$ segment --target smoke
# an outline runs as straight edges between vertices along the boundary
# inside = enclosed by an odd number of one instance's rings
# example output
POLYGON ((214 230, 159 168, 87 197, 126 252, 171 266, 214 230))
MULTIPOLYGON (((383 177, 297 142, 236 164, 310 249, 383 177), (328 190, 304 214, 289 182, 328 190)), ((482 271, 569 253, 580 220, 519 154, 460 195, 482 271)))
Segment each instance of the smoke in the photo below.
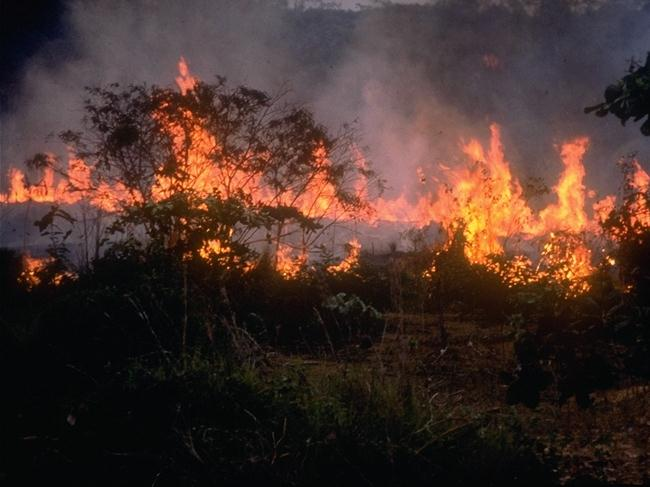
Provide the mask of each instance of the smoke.
POLYGON ((593 10, 561 1, 536 2, 536 8, 517 3, 486 6, 487 2, 443 2, 430 6, 395 6, 366 12, 359 18, 350 47, 319 104, 334 113, 338 106, 354 107, 366 133, 372 157, 387 174, 389 182, 398 188, 416 179, 414 166, 432 167, 430 163, 440 159, 447 160, 456 153, 459 138, 474 136, 485 138, 488 124, 493 120, 503 126, 507 155, 515 164, 522 176, 541 176, 552 185, 561 165, 553 147, 566 139, 587 134, 593 142, 585 163, 590 167, 590 185, 605 191, 616 174, 616 159, 634 149, 646 155, 650 145, 634 127, 623 128, 614 120, 585 116, 582 108, 600 99, 605 86, 623 74, 631 57, 643 58, 650 47, 650 7, 627 2, 608 2, 593 10))
POLYGON ((244 0, 140 1, 67 2, 63 22, 64 37, 46 45, 29 61, 2 117, 2 172, 38 151, 66 152, 49 134, 79 126, 84 87, 116 82, 172 85, 179 56, 185 56, 193 73, 208 82, 217 74, 226 76, 230 82, 275 91, 290 85, 292 99, 313 109, 317 117, 335 130, 341 123, 356 121, 369 158, 387 181, 390 195, 420 192, 416 167, 435 179, 439 162, 452 165, 458 156, 459 140, 474 137, 487 140, 489 122, 502 125, 507 156, 521 178, 540 176, 551 186, 562 167, 555 146, 565 140, 586 134, 592 141, 586 160, 590 186, 602 191, 613 191, 612 181, 618 181, 617 158, 637 150, 643 162, 650 150, 650 138, 641 137, 637 127, 621 127, 616 120, 583 115, 583 107, 600 100, 604 87, 622 75, 632 57, 642 58, 650 48, 650 1, 509 0, 464 0, 378 6, 378 2, 343 2, 342 8, 303 8, 291 8, 281 1, 244 0))

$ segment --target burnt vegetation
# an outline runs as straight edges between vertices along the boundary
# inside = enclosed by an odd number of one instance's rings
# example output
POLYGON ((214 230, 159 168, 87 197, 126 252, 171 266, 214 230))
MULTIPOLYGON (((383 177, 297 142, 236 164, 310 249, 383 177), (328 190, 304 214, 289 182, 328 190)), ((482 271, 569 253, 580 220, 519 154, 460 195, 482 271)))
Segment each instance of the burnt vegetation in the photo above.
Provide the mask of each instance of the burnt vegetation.
MULTIPOLYGON (((56 205, 37 225, 52 241, 49 264, 31 271, 21 253, 4 248, 0 253, 0 354, 3 391, 0 414, 3 443, 0 478, 9 484, 61 481, 69 485, 319 485, 332 483, 382 485, 468 484, 497 485, 515 481, 531 485, 556 483, 570 468, 557 473, 562 451, 539 432, 535 410, 602 407, 603 392, 625 387, 647 387, 650 334, 648 227, 638 226, 638 211, 648 211, 648 196, 625 186, 620 204, 602 226, 616 238, 617 273, 604 266, 589 278, 589 291, 574 297, 552 279, 508 284, 487 268, 467 261, 462 228, 444 248, 413 243, 414 250, 376 255, 366 252, 345 272, 330 271, 331 255, 318 247, 320 235, 336 221, 297 203, 316 179, 332 188, 332 200, 351 216, 367 211, 367 203, 354 189, 355 178, 378 182, 372 171, 355 163, 350 129, 333 136, 306 111, 264 93, 243 87, 230 90, 221 79, 214 85, 200 83, 187 95, 156 87, 90 89, 85 131, 61 135, 94 170, 91 185, 99 193, 103 183, 123 188, 116 210, 93 210, 94 232, 85 232, 85 259, 75 265, 65 244, 81 221, 56 205), (287 277, 278 266, 277 252, 286 241, 299 252, 322 254, 319 261, 287 277), (221 170, 226 184, 206 191, 192 162, 199 152, 206 171, 221 170), (270 192, 261 200, 252 198, 249 184, 262 185, 270 192), (322 148, 330 155, 328 165, 314 155, 322 148)), ((606 480, 606 475, 589 468, 587 473, 606 480)), ((34 163, 56 164, 38 155, 34 163)))

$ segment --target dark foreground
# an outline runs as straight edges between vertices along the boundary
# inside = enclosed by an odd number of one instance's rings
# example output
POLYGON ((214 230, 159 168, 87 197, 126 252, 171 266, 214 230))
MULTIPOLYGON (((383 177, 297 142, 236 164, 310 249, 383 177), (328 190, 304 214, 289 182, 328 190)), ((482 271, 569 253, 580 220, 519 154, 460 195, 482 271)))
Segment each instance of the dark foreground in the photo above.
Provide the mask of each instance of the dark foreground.
MULTIPOLYGON (((237 363, 216 353, 197 352, 179 359, 161 353, 140 357, 118 367, 109 361, 91 373, 74 365, 81 357, 61 356, 61 348, 42 342, 3 353, 2 441, 4 450, 0 472, 5 486, 64 482, 68 485, 272 485, 317 485, 335 482, 350 485, 499 485, 514 481, 526 486, 568 482, 577 485, 598 485, 602 482, 640 484, 648 480, 650 425, 647 386, 636 384, 595 394, 593 407, 581 410, 572 400, 559 407, 551 399, 536 409, 503 404, 506 391, 499 374, 512 359, 512 341, 507 327, 482 327, 475 323, 447 318, 450 337, 442 354, 433 320, 429 315, 393 316, 388 317, 386 333, 375 342, 317 354, 290 355, 256 348, 249 342, 238 347, 245 359, 237 363)), ((86 364, 100 357, 86 356, 86 364)))
POLYGON ((196 268, 161 257, 108 256, 74 279, 54 282, 44 274, 40 285, 20 285, 22 260, 16 253, 4 251, 0 300, 0 484, 5 485, 258 485, 532 485, 642 485, 650 477, 650 429, 645 302, 594 281, 592 293, 578 300, 550 299, 545 289, 524 289, 510 296, 490 277, 468 268, 445 283, 464 285, 457 294, 425 286, 421 269, 404 273, 404 256, 393 255, 382 265, 363 264, 357 272, 338 275, 312 273, 290 281, 262 268, 238 276, 218 275, 199 261, 196 268))

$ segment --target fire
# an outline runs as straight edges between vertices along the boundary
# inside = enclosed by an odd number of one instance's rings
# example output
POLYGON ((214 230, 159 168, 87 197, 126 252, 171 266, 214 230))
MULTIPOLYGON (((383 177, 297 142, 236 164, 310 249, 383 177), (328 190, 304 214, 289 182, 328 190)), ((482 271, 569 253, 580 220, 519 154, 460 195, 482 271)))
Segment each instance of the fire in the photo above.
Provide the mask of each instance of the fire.
MULTIPOLYGON (((596 194, 586 186, 583 159, 590 145, 586 136, 570 140, 559 146, 559 156, 563 169, 551 193, 552 202, 538 212, 531 208, 505 154, 499 125, 491 124, 488 145, 473 138, 459 147, 467 163, 456 166, 439 163, 435 168, 418 167, 415 176, 420 195, 416 199, 403 194, 390 198, 375 198, 364 222, 367 226, 390 221, 420 228, 435 224, 447 232, 447 246, 457 234, 463 235, 465 256, 471 263, 485 266, 511 286, 548 279, 566 284, 570 293, 576 294, 587 290, 586 278, 593 272, 592 252, 586 242, 586 235, 599 233, 599 229, 616 208, 617 200, 613 195, 605 196, 589 206, 586 202, 596 194), (525 255, 518 246, 537 250, 537 256, 525 255)), ((175 117, 166 112, 167 106, 161 106, 154 117, 169 135, 180 167, 171 173, 160 167, 149 190, 154 201, 161 202, 180 192, 190 193, 200 200, 216 194, 225 199, 241 192, 245 193, 253 205, 296 209, 307 217, 338 221, 353 218, 336 198, 336 189, 326 176, 333 163, 324 142, 312 149, 313 178, 293 187, 273 187, 264 180, 263 174, 242 170, 241 161, 229 160, 219 141, 205 129, 200 116, 188 110, 175 117)), ((69 156, 66 170, 58 169, 54 156, 47 155, 38 181, 30 182, 25 172, 13 167, 8 172, 9 190, 0 195, 0 203, 15 204, 26 202, 72 204, 84 202, 107 213, 114 213, 131 204, 144 201, 145 196, 118 184, 94 181, 92 167, 83 160, 69 156)), ((280 238, 287 229, 281 227, 277 233, 274 262, 277 270, 287 278, 295 277, 308 262, 307 243, 286 242, 280 238)), ((650 177, 635 160, 628 186, 639 195, 634 207, 632 224, 642 228, 650 228, 650 214, 647 203, 650 177)), ((192 96, 200 81, 190 72, 186 59, 180 58, 176 83, 182 96, 192 96)), ((350 272, 357 265, 361 249, 361 243, 355 238, 348 243, 349 253, 340 264, 329 266, 329 272, 350 272)), ((233 252, 228 241, 213 239, 204 242, 198 253, 204 259, 226 256, 233 252)), ((360 198, 368 197, 367 181, 361 176, 349 183, 360 198)), ((353 148, 360 175, 367 169, 365 159, 359 148, 353 148)), ((482 60, 490 70, 500 66, 499 58, 487 53, 482 60)), ((272 154, 261 151, 247 156, 261 163, 271 160, 272 154)))
MULTIPOLYGON (((441 225, 451 238, 457 231, 461 231, 465 240, 465 254, 471 263, 488 265, 493 255, 501 255, 505 252, 504 242, 515 237, 527 241, 557 232, 583 232, 590 222, 584 207, 587 194, 583 181, 586 172, 581 161, 588 147, 588 139, 581 138, 562 144, 560 155, 565 168, 553 190, 558 202, 551 203, 536 215, 525 200, 521 184, 512 173, 509 162, 506 160, 499 127, 494 124, 490 127, 491 134, 489 147, 485 148, 475 138, 462 146, 462 152, 467 156, 468 164, 457 168, 441 167, 446 182, 438 187, 436 194, 428 194, 413 204, 409 203, 403 195, 394 200, 379 200, 377 206, 377 219, 392 221, 414 221, 419 227, 435 223, 441 225)), ((422 181, 423 175, 418 172, 418 178, 422 181)))
POLYGON ((206 260, 214 256, 218 256, 229 253, 233 250, 227 244, 223 244, 220 240, 207 240, 202 246, 199 250, 199 253, 202 258, 206 260))
POLYGON ((118 211, 121 203, 134 201, 124 186, 119 184, 111 186, 106 183, 94 184, 91 180, 92 169, 82 160, 72 157, 68 158, 68 167, 58 179, 53 168, 55 157, 48 154, 49 165, 43 168, 40 180, 33 184, 29 183, 24 172, 16 168, 9 168, 9 191, 4 194, 0 193, 0 202, 10 204, 25 203, 31 201, 37 203, 55 203, 71 205, 84 201, 88 202, 93 206, 108 212, 118 211))
POLYGON ((175 79, 176 82, 182 94, 185 95, 195 87, 198 80, 190 74, 189 68, 185 59, 181 56, 178 64, 179 74, 175 79))
MULTIPOLYGON (((392 201, 378 201, 378 219, 416 221, 419 226, 437 223, 448 233, 450 243, 456 232, 461 232, 465 242, 465 254, 470 263, 483 265, 497 274, 510 286, 538 281, 545 279, 565 283, 570 294, 577 294, 588 289, 586 279, 594 270, 591 260, 591 252, 585 240, 586 233, 595 231, 606 216, 615 206, 615 198, 609 195, 593 205, 593 217, 588 216, 586 200, 594 193, 585 187, 584 180, 586 173, 582 162, 590 141, 583 137, 563 143, 559 152, 564 169, 552 190, 555 200, 537 213, 533 211, 524 197, 521 184, 513 174, 505 155, 499 127, 494 124, 490 127, 491 137, 487 148, 474 138, 462 146, 462 152, 466 155, 468 163, 460 167, 440 166, 445 183, 437 188, 437 194, 428 194, 411 205, 404 196, 392 201), (506 244, 515 245, 522 243, 530 247, 535 240, 543 241, 536 264, 528 257, 517 253, 505 262, 494 257, 505 255, 506 244)), ((647 181, 641 174, 633 179, 640 188, 647 181)), ((418 171, 418 178, 422 183, 424 176, 418 171)))
MULTIPOLYGON (((50 257, 33 257, 29 255, 23 255, 23 270, 19 278, 19 282, 28 289, 32 289, 42 283, 42 273, 48 265, 55 261, 50 257)), ((55 273, 49 278, 49 282, 57 286, 61 284, 66 279, 76 279, 77 275, 71 271, 61 271, 55 273)))
MULTIPOLYGON (((257 207, 296 208, 304 217, 335 221, 349 216, 337 196, 337 190, 327 178, 332 162, 323 141, 312 150, 313 177, 288 187, 274 187, 264 180, 264 173, 247 171, 240 160, 231 160, 222 153, 221 142, 204 129, 200 119, 193 112, 185 111, 181 122, 176 122, 169 118, 162 107, 157 117, 172 136, 177 161, 181 161, 181 167, 170 175, 161 173, 157 175, 152 188, 152 196, 155 201, 161 201, 179 192, 190 192, 199 198, 206 198, 216 193, 225 199, 242 193, 249 197, 252 205, 257 207), (219 164, 214 164, 215 159, 219 159, 219 164)), ((287 277, 294 277, 306 261, 306 242, 303 242, 300 257, 293 258, 291 246, 280 241, 280 234, 287 231, 287 227, 278 229, 276 260, 276 269, 287 277)), ((179 65, 180 74, 176 80, 182 95, 189 96, 199 80, 190 74, 185 60, 181 58, 179 65)), ((208 242, 200 252, 201 257, 229 252, 231 248, 221 242, 208 242)), ((273 155, 267 152, 256 152, 245 156, 257 164, 261 162, 272 162, 273 155)), ((361 176, 354 183, 355 190, 361 197, 367 189, 361 176)), ((354 147, 360 172, 365 171, 365 162, 359 150, 354 147)))
POLYGON ((510 259, 504 262, 493 259, 487 262, 486 266, 490 271, 499 276, 502 281, 510 288, 539 281, 542 277, 535 270, 532 262, 529 257, 521 255, 517 255, 510 259))
POLYGON ((348 254, 346 258, 338 264, 329 266, 327 270, 333 273, 342 272, 348 272, 358 265, 360 255, 362 246, 361 245, 357 238, 353 238, 347 245, 348 249, 348 254))
POLYGON ((23 270, 20 277, 20 282, 29 289, 30 289, 40 284, 39 270, 40 272, 47 263, 47 259, 41 258, 34 258, 30 256, 23 256, 23 270))
POLYGON ((640 229, 647 229, 650 225, 650 204, 649 206, 650 176, 635 159, 632 163, 634 171, 629 179, 629 184, 634 194, 633 196, 635 200, 631 209, 631 224, 633 228, 640 229))
POLYGON ((594 268, 591 263, 591 251, 579 236, 569 233, 559 234, 551 233, 549 239, 543 246, 537 272, 540 278, 546 278, 553 282, 565 286, 567 295, 578 295, 589 290, 590 286, 586 280, 593 272, 594 268))
POLYGON ((597 221, 607 227, 608 236, 615 242, 634 236, 639 237, 650 228, 650 176, 641 166, 637 160, 627 161, 620 162, 623 168, 625 176, 625 183, 619 209, 617 205, 617 197, 613 195, 606 196, 598 201, 593 206, 597 221))
POLYGON ((463 147, 463 151, 471 162, 469 166, 448 173, 451 190, 441 188, 438 192, 437 199, 431 209, 433 218, 452 234, 462 228, 466 243, 465 254, 472 263, 485 264, 490 255, 503 253, 502 239, 527 232, 532 213, 524 201, 522 188, 511 173, 509 164, 505 159, 498 126, 492 124, 490 146, 486 152, 477 140, 472 140, 463 147))
MULTIPOLYGON (((82 160, 69 157, 67 170, 62 170, 53 156, 48 156, 47 164, 41 165, 42 177, 38 183, 30 184, 22 170, 11 168, 9 175, 9 192, 0 195, 0 201, 13 204, 26 202, 72 204, 84 201, 109 213, 116 212, 131 204, 144 201, 149 197, 156 202, 162 202, 180 193, 189 194, 198 202, 216 194, 225 199, 244 193, 255 207, 295 208, 305 217, 317 219, 326 218, 331 221, 349 218, 348 212, 337 196, 338 191, 327 175, 333 170, 330 155, 323 142, 315 146, 312 153, 313 176, 288 187, 275 187, 265 181, 263 172, 246 171, 241 160, 230 160, 224 153, 223 144, 205 129, 204 120, 190 110, 170 114, 164 103, 153 115, 170 137, 177 167, 171 172, 161 167, 155 172, 149 195, 133 190, 128 191, 123 185, 93 181, 93 169, 82 160)), ((192 96, 199 80, 190 73, 186 60, 181 57, 176 82, 182 96, 192 96)), ((204 258, 226 255, 232 250, 227 242, 212 240, 203 244, 197 253, 204 258)), ((273 153, 261 151, 244 155, 246 159, 259 166, 272 163, 273 153)), ((278 269, 289 276, 294 271, 288 271, 286 243, 278 241, 278 269)), ((359 195, 364 195, 367 189, 362 176, 350 182, 359 195)), ((361 174, 367 168, 359 150, 355 149, 361 174)), ((184 236, 177 232, 168 239, 171 246, 184 236)), ((286 226, 277 234, 288 233, 286 226)), ((303 248, 307 247, 308 242, 303 242, 303 248)))
POLYGON ((583 181, 586 173, 582 160, 589 143, 588 138, 580 138, 562 145, 561 152, 561 157, 565 168, 558 183, 553 189, 558 198, 558 202, 550 205, 540 212, 540 226, 533 233, 538 235, 555 231, 582 232, 587 225, 588 219, 585 209, 586 190, 583 181))
POLYGON ((10 189, 7 194, 2 195, 2 201, 8 203, 23 203, 29 201, 33 201, 38 203, 47 202, 64 201, 68 198, 66 189, 67 181, 59 181, 56 185, 54 170, 50 167, 45 167, 40 180, 34 184, 30 184, 24 172, 16 168, 9 168, 9 181, 10 189))
POLYGON ((593 208, 594 214, 598 223, 602 224, 606 222, 610 214, 615 210, 616 206, 616 195, 608 195, 593 204, 593 208))
POLYGON ((285 244, 280 244, 276 250, 275 261, 275 267, 282 276, 288 279, 296 278, 304 268, 307 260, 307 257, 305 253, 300 253, 299 255, 295 255, 294 249, 290 246, 285 244))

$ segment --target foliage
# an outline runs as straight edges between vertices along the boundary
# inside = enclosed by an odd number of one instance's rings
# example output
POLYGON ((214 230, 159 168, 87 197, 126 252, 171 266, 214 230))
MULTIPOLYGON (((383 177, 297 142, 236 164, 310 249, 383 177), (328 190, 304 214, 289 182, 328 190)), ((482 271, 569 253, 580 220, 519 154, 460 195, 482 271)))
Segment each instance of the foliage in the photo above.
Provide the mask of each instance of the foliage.
POLYGON ((208 253, 222 265, 229 266, 246 261, 260 244, 275 242, 276 247, 296 233, 304 249, 309 250, 324 230, 333 223, 331 216, 336 207, 339 215, 353 216, 366 208, 366 202, 353 183, 357 180, 374 181, 374 173, 361 164, 353 149, 354 131, 346 126, 335 136, 316 122, 309 110, 288 105, 283 98, 245 87, 229 89, 221 77, 213 84, 199 82, 183 94, 171 89, 140 85, 123 88, 115 83, 106 88, 91 88, 85 104, 84 132, 63 132, 60 137, 92 171, 90 185, 97 198, 108 198, 108 204, 119 210, 110 232, 134 236, 134 228, 144 228, 148 244, 164 248, 179 255, 208 253), (315 201, 323 196, 330 200, 326 209, 315 201))
POLYGON ((596 116, 603 117, 610 113, 619 118, 623 125, 630 119, 636 122, 648 116, 640 129, 643 135, 650 136, 650 52, 644 65, 634 61, 630 64, 629 73, 616 83, 608 86, 604 93, 605 102, 585 108, 585 113, 595 112, 596 116))
POLYGON ((371 344, 372 338, 378 335, 383 328, 383 317, 374 307, 366 304, 357 296, 339 293, 327 298, 322 305, 322 311, 318 313, 318 317, 328 329, 327 333, 334 345, 344 343, 349 343, 362 341, 363 347, 368 348, 371 344))
POLYGON ((519 330, 514 346, 517 364, 514 374, 508 381, 509 385, 507 399, 509 403, 522 403, 533 408, 538 406, 543 391, 550 388, 548 398, 562 405, 573 396, 580 407, 588 407, 591 403, 590 394, 597 390, 604 390, 614 385, 620 371, 618 364, 622 350, 614 347, 611 329, 602 319, 598 305, 590 296, 557 303, 535 319, 537 326, 522 326, 519 330))
MULTIPOLYGON (((630 158, 621 160, 624 183, 618 203, 601 223, 602 229, 612 244, 608 249, 610 261, 616 263, 617 277, 603 265, 588 280, 589 292, 571 299, 560 299, 538 286, 533 286, 520 295, 518 301, 520 329, 515 348, 517 363, 516 373, 505 380, 509 383, 508 402, 522 402, 532 408, 538 405, 543 391, 551 386, 555 391, 555 397, 561 404, 573 395, 580 408, 591 405, 591 392, 612 387, 623 377, 648 377, 647 355, 650 348, 647 295, 650 290, 650 264, 648 260, 650 236, 648 226, 650 210, 648 194, 643 190, 644 181, 634 181, 639 168, 637 161, 630 158)), ((635 121, 649 117, 641 127, 643 135, 650 135, 650 54, 645 65, 632 63, 629 74, 616 84, 605 89, 605 103, 585 109, 587 113, 596 110, 596 115, 604 116, 611 112, 624 123, 632 117, 635 121)))
POLYGON ((303 272, 298 279, 286 279, 273 269, 270 263, 263 259, 253 270, 239 275, 232 275, 225 283, 230 293, 230 303, 233 313, 239 317, 239 325, 244 327, 259 342, 283 349, 308 351, 314 353, 322 351, 330 352, 371 340, 380 334, 383 328, 382 315, 354 292, 365 290, 365 280, 361 276, 347 275, 332 275, 324 269, 313 269, 303 272))
POLYGON ((235 366, 223 355, 195 353, 179 362, 159 354, 136 357, 120 367, 112 365, 101 374, 66 366, 64 361, 50 359, 48 371, 41 370, 42 358, 30 356, 37 363, 30 370, 30 388, 10 383, 10 400, 3 401, 1 422, 9 450, 0 464, 0 472, 7 481, 39 482, 45 479, 65 481, 69 485, 85 485, 90 476, 96 485, 148 485, 154 480, 164 485, 239 485, 263 482, 270 485, 321 485, 334 482, 349 484, 371 481, 373 485, 429 485, 432 479, 457 486, 480 480, 484 485, 499 485, 508 480, 553 481, 553 474, 539 463, 525 437, 516 428, 500 429, 490 425, 486 418, 478 417, 466 425, 454 426, 447 410, 423 401, 414 383, 352 369, 308 377, 300 364, 279 366, 272 369, 235 366), (9 420, 19 414, 20 421, 9 420))
POLYGON ((650 290, 650 225, 650 195, 634 185, 634 175, 637 163, 633 160, 623 159, 620 164, 624 175, 624 182, 620 202, 613 210, 602 224, 604 232, 617 244, 613 250, 613 256, 616 260, 623 285, 630 286, 631 290, 641 296, 646 295, 650 290))
POLYGON ((520 312, 512 316, 518 329, 514 346, 516 366, 512 373, 505 374, 504 380, 508 385, 507 402, 522 403, 535 409, 543 398, 562 405, 573 396, 579 407, 588 408, 592 402, 592 393, 614 387, 623 379, 648 377, 647 357, 649 340, 646 316, 648 311, 647 305, 635 295, 622 292, 614 286, 612 276, 604 269, 590 277, 590 291, 580 296, 569 298, 559 296, 540 285, 531 287, 518 296, 516 309, 520 312))
POLYGON ((506 316, 508 298, 511 293, 506 285, 500 277, 482 265, 470 263, 465 254, 465 238, 462 227, 455 231, 453 239, 444 247, 435 251, 432 260, 429 271, 425 273, 430 283, 431 301, 432 311, 437 312, 444 310, 454 310, 469 314, 479 314, 486 320, 493 322, 501 320, 506 316))
POLYGON ((14 298, 19 294, 20 290, 19 283, 21 274, 23 271, 23 258, 19 251, 6 248, 0 248, 0 301, 3 309, 9 306, 14 298))
POLYGON ((41 235, 47 237, 49 240, 47 251, 50 257, 45 264, 38 272, 38 278, 47 282, 53 282, 56 276, 66 276, 68 272, 73 266, 69 257, 70 249, 66 244, 73 231, 73 227, 77 220, 68 212, 63 209, 58 205, 52 205, 49 211, 40 219, 33 224, 38 227, 41 235))

